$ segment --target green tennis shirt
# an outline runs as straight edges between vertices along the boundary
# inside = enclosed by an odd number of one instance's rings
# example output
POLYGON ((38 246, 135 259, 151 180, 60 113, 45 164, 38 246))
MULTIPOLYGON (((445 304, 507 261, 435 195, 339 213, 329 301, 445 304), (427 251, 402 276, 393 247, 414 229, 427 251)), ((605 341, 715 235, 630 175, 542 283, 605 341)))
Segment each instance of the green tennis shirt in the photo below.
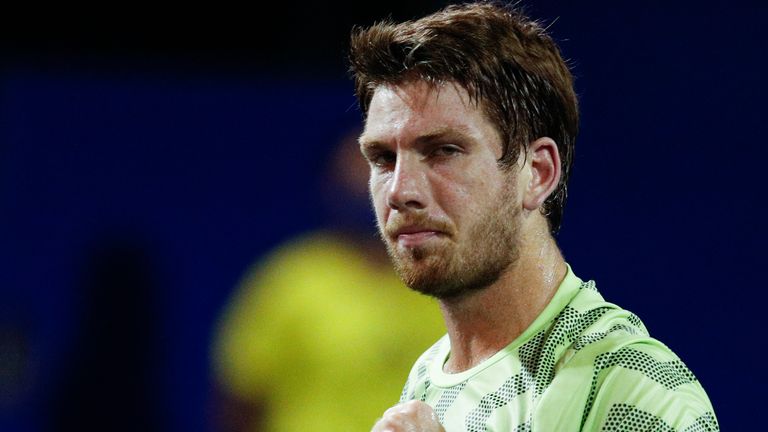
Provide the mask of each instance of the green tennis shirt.
POLYGON ((603 299, 592 281, 584 282, 574 275, 569 266, 567 275, 550 303, 522 335, 493 356, 467 371, 455 374, 446 374, 442 369, 451 352, 448 336, 442 338, 419 358, 410 373, 400 401, 421 400, 432 406, 447 431, 718 431, 719 427, 710 401, 697 379, 678 357, 662 343, 650 337, 644 325, 637 316, 603 299))

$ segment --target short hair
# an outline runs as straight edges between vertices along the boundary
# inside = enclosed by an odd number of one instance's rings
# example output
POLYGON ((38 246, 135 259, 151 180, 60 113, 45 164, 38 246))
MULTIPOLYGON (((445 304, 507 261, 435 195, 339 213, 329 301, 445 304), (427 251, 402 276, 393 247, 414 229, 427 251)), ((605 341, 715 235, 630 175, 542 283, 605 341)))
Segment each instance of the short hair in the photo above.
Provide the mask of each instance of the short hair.
POLYGON ((360 108, 366 117, 375 89, 382 84, 399 84, 412 80, 422 80, 429 83, 454 82, 462 86, 500 132, 503 142, 503 152, 499 162, 502 167, 511 167, 517 160, 521 149, 540 137, 550 137, 557 143, 561 162, 561 178, 556 188, 543 204, 541 211, 547 218, 551 233, 556 234, 561 224, 578 125, 578 105, 573 86, 573 78, 556 44, 540 24, 530 19, 517 9, 496 3, 481 2, 452 6, 417 20, 400 23, 380 22, 366 28, 356 28, 351 32, 350 67, 360 108))

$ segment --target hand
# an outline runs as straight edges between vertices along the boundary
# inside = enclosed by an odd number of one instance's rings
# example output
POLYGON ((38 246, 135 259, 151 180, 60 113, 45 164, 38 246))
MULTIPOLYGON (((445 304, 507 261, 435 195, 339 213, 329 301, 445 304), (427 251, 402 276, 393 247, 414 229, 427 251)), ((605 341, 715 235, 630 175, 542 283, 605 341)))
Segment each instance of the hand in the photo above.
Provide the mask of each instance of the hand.
POLYGON ((387 410, 382 417, 373 427, 372 432, 445 432, 445 430, 439 422, 435 413, 429 405, 423 402, 417 401, 410 401, 395 406, 387 410))

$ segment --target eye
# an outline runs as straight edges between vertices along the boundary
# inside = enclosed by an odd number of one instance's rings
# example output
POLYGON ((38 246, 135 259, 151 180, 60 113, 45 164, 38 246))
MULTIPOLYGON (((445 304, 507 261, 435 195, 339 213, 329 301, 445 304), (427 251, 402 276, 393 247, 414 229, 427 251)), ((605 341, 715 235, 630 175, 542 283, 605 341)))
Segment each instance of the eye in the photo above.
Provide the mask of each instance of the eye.
POLYGON ((445 144, 447 145, 441 145, 435 148, 432 152, 432 156, 441 157, 448 157, 453 156, 462 152, 461 148, 455 145, 445 144))
POLYGON ((377 167, 382 167, 393 166, 396 162, 396 156, 394 152, 388 151, 379 151, 367 155, 368 162, 377 167))

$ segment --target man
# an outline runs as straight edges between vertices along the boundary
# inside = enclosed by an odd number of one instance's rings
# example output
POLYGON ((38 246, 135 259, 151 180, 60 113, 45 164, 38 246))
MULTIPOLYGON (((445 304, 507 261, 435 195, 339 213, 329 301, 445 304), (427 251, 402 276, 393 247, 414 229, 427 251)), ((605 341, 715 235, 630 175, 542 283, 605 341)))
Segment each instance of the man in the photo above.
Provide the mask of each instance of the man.
POLYGON ((412 369, 398 405, 386 411, 374 427, 374 431, 463 431, 720 430, 711 405, 697 379, 667 347, 649 336, 637 316, 603 300, 592 282, 582 282, 566 263, 553 237, 560 225, 578 122, 577 104, 570 73, 553 41, 539 25, 512 9, 493 4, 480 3, 452 7, 413 22, 379 24, 353 32, 350 59, 358 98, 367 119, 360 143, 370 166, 370 191, 380 231, 398 273, 411 289, 437 298, 449 333, 423 354, 412 369))

